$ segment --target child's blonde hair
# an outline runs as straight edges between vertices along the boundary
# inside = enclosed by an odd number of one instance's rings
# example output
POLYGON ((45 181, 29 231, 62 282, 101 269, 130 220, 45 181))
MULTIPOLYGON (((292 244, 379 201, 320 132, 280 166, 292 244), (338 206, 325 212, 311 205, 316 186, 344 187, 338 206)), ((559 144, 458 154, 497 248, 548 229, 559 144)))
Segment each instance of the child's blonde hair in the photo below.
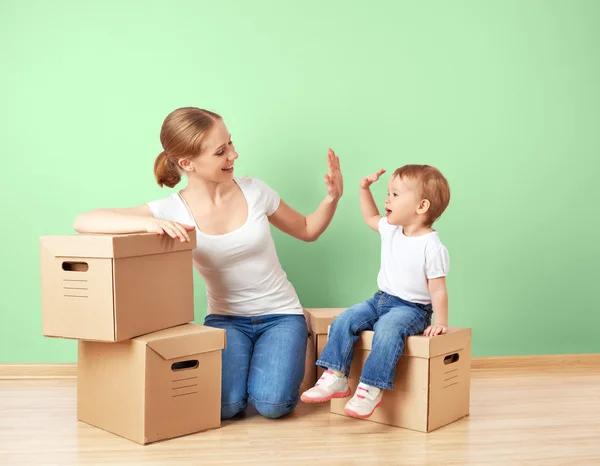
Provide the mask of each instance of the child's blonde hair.
POLYGON ((441 216, 449 204, 450 198, 450 188, 447 180, 437 168, 427 165, 410 164, 401 167, 396 170, 393 175, 405 179, 413 180, 417 182, 418 196, 422 199, 428 199, 430 206, 426 214, 426 226, 432 226, 435 221, 441 216))

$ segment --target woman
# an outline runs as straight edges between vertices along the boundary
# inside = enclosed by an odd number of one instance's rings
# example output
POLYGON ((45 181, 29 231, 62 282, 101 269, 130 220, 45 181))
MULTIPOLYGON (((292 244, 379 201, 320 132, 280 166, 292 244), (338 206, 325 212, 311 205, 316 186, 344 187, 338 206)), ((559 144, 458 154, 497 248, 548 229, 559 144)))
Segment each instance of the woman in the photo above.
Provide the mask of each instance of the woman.
POLYGON ((163 151, 157 157, 154 167, 156 180, 160 186, 175 187, 184 173, 188 178, 187 187, 171 196, 132 208, 95 210, 78 216, 74 224, 75 230, 82 233, 117 233, 150 232, 165 234, 182 241, 189 241, 188 231, 196 230, 197 247, 193 252, 193 260, 207 287, 208 310, 204 325, 226 329, 227 347, 223 352, 222 393, 222 419, 228 419, 243 411, 249 402, 265 417, 278 418, 292 411, 299 401, 298 390, 302 380, 308 331, 301 304, 278 259, 269 224, 302 241, 315 241, 325 230, 331 221, 343 192, 343 182, 338 158, 331 149, 328 154, 329 174, 324 177, 328 194, 313 213, 305 217, 283 202, 277 193, 259 179, 248 177, 234 177, 234 165, 238 156, 224 121, 219 115, 206 110, 191 107, 174 110, 164 121, 160 136, 163 151))

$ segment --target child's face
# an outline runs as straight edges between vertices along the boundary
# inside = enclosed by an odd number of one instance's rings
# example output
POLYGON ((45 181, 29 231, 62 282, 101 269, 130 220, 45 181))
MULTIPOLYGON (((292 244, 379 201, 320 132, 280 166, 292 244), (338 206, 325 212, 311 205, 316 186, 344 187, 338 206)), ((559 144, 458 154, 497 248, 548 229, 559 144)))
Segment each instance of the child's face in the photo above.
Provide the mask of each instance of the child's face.
POLYGON ((398 176, 392 176, 388 182, 388 196, 385 202, 385 210, 389 225, 404 226, 418 222, 418 211, 421 199, 417 195, 417 185, 416 181, 408 179, 403 179, 398 176))

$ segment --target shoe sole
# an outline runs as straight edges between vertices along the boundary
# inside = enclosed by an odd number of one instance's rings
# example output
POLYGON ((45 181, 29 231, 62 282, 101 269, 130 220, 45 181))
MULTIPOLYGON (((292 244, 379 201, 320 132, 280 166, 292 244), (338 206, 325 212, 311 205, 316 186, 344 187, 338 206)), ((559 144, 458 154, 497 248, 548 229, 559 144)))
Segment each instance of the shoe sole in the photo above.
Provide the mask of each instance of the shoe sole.
POLYGON ((347 408, 344 409, 344 413, 349 416, 352 417, 360 419, 366 419, 370 417, 372 415, 376 408, 377 408, 382 404, 381 400, 373 409, 370 413, 363 415, 359 414, 352 410, 347 408))
POLYGON ((344 398, 348 397, 352 394, 349 388, 346 392, 337 392, 327 397, 319 398, 314 398, 306 397, 302 394, 301 399, 304 403, 321 403, 329 401, 332 399, 337 398, 344 398))

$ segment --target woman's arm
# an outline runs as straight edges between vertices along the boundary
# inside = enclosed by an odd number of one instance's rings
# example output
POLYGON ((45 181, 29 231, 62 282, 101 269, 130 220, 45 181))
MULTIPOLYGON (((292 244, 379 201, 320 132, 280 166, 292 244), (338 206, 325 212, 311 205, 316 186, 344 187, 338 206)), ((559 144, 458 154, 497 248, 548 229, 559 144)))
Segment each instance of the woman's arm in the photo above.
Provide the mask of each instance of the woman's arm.
POLYGON ((116 234, 145 232, 163 234, 167 234, 173 238, 177 238, 183 241, 189 242, 190 238, 187 232, 193 230, 195 226, 184 225, 168 220, 155 218, 147 203, 139 206, 131 208, 98 209, 78 215, 74 222, 73 227, 78 233, 101 233, 116 234))
POLYGON ((274 214, 269 217, 270 222, 277 228, 290 235, 301 240, 309 242, 317 240, 329 225, 337 208, 338 203, 343 193, 343 180, 340 167, 339 159, 335 154, 333 150, 329 149, 328 154, 328 173, 324 177, 328 193, 326 197, 314 212, 305 216, 295 210, 284 202, 280 200, 280 205, 274 214))

